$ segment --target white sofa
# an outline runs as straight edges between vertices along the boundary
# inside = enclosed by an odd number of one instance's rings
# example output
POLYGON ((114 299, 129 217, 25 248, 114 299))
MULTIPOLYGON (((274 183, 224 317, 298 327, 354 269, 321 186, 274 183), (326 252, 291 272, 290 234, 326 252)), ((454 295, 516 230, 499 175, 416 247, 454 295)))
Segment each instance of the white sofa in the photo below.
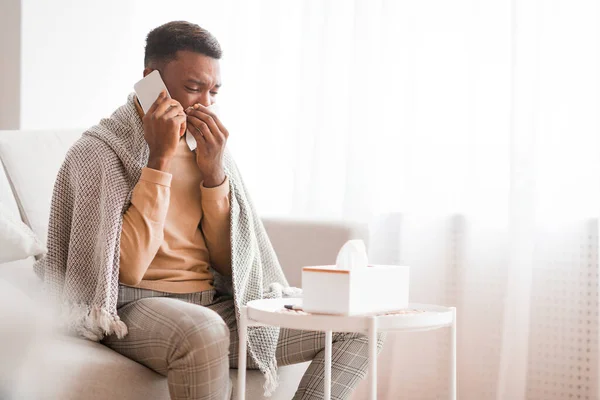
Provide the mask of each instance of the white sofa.
MULTIPOLYGON (((29 364, 25 386, 20 388, 20 398, 51 399, 111 399, 134 400, 169 399, 166 378, 137 363, 128 359, 100 344, 72 337, 47 335, 51 337, 42 347, 51 349, 51 356, 42 358, 29 364)), ((53 186, 56 174, 69 147, 81 135, 81 131, 0 131, 0 198, 0 202, 14 211, 44 242, 47 237, 47 224, 53 186)), ((315 265, 334 262, 337 251, 346 240, 354 238, 366 238, 364 226, 353 224, 274 219, 265 219, 264 223, 290 283, 295 286, 300 286, 300 268, 304 265, 315 265)), ((21 295, 29 298, 35 298, 40 291, 40 283, 32 269, 33 259, 29 259, 0 265, 0 283, 7 284, 21 295)), ((280 387, 271 399, 278 400, 290 400, 308 364, 280 367, 280 387)), ((248 371, 248 400, 262 399, 262 378, 258 371, 248 371)), ((7 381, 17 379, 12 375, 1 375, 8 368, 0 368, 0 398, 8 397, 7 381)), ((0 315, 3 323, 0 327, 0 332, 12 326, 0 315)), ((21 357, 31 359, 31 352, 23 352, 21 357)), ((231 376, 235 387, 236 373, 232 369, 231 376)), ((15 304, 26 303, 16 298, 15 304)))

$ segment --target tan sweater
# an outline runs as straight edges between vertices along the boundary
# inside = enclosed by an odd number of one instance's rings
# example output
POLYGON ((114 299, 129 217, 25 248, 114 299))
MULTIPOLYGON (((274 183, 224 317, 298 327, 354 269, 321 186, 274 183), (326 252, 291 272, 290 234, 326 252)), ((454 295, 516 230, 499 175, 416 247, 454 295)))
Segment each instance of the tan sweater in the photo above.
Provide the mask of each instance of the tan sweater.
POLYGON ((171 162, 170 173, 144 167, 141 177, 132 194, 131 205, 124 215, 120 251, 120 282, 126 285, 172 293, 189 293, 212 289, 213 277, 209 270, 211 264, 217 271, 231 271, 230 217, 229 186, 228 179, 216 188, 205 188, 202 184, 202 178, 195 160, 195 153, 189 150, 183 137, 179 142, 176 154, 171 162))

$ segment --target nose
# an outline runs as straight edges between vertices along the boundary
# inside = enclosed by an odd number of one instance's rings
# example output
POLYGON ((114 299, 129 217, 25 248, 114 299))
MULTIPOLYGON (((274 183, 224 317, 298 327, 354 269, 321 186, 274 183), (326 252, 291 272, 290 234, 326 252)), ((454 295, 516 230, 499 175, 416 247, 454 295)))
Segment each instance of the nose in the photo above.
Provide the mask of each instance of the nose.
POLYGON ((197 100, 197 102, 206 107, 210 106, 212 102, 211 103, 210 93, 208 92, 203 92, 197 100))

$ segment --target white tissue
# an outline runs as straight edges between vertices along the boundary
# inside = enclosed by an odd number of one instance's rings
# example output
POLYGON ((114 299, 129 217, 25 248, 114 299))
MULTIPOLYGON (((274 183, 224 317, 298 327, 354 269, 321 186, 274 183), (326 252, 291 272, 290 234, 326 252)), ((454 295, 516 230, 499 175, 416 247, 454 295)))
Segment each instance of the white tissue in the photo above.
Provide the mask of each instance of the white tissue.
MULTIPOLYGON (((195 150, 197 146, 197 142, 194 137, 189 131, 189 128, 186 132, 185 137, 186 142, 190 150, 193 151, 195 150)), ((215 103, 207 107, 210 110, 214 113, 219 117, 220 115, 220 110, 217 104, 215 103)))
POLYGON ((368 259, 365 245, 363 240, 349 240, 344 245, 339 252, 336 261, 336 265, 337 269, 350 270, 356 268, 363 268, 368 266, 368 259))

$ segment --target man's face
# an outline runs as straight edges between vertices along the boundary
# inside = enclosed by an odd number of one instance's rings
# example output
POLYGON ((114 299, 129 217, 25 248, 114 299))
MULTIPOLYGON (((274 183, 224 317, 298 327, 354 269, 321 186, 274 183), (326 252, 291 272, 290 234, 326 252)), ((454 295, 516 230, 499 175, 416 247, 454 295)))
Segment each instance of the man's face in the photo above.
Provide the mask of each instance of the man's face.
MULTIPOLYGON (((195 52, 187 51, 178 51, 176 59, 168 63, 160 70, 161 76, 172 98, 178 101, 184 109, 199 103, 207 107, 216 102, 216 96, 221 85, 220 67, 219 60, 195 52)), ((144 70, 144 77, 153 70, 148 68, 144 70)))

